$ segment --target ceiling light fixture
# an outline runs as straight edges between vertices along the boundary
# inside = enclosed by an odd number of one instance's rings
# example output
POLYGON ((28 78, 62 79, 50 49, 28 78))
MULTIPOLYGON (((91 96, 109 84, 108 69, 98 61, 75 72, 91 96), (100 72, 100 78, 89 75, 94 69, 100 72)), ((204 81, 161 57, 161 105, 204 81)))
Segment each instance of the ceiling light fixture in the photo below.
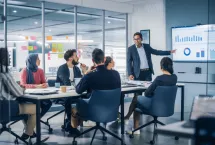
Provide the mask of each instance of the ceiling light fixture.
POLYGON ((13 10, 13 13, 17 13, 17 11, 15 10, 13 10))
POLYGON ((108 25, 109 24, 112 22, 108 21, 108 25))
POLYGON ((49 33, 50 32, 53 30, 49 29, 49 33))
POLYGON ((33 23, 37 25, 38 23, 39 22, 35 22, 33 23))

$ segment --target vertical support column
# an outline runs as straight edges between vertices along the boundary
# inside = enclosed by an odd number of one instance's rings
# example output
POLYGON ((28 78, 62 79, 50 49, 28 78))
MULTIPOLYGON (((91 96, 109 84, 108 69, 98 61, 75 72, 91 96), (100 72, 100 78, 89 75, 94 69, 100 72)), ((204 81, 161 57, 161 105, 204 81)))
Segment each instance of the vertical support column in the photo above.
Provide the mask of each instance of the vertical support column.
POLYGON ((42 53, 43 63, 42 61, 44 73, 46 73, 45 70, 45 3, 46 2, 42 1, 42 53))
POLYGON ((102 49, 104 52, 105 54, 105 10, 103 10, 102 13, 102 49))
POLYGON ((126 76, 128 76, 127 65, 127 59, 128 45, 128 12, 126 15, 126 27, 125 25, 126 29, 126 76))
POLYGON ((78 47, 77 33, 77 6, 75 6, 74 9, 74 31, 75 45, 75 49, 79 48, 78 47))

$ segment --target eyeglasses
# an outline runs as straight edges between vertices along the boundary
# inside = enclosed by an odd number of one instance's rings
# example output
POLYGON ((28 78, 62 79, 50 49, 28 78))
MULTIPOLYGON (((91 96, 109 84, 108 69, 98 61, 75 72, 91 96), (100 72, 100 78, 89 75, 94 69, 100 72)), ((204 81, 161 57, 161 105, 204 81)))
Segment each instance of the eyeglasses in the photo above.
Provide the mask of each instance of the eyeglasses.
POLYGON ((137 39, 134 38, 133 40, 137 40, 135 41, 141 40, 141 38, 137 38, 137 39))

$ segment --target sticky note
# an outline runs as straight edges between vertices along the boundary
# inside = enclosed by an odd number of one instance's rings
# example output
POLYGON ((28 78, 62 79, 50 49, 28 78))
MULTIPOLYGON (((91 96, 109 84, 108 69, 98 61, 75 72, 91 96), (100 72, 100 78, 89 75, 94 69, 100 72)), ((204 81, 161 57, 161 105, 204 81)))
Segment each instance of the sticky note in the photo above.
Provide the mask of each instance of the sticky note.
POLYGON ((33 51, 33 46, 28 46, 28 50, 31 51, 33 51))
POLYGON ((22 46, 21 49, 24 50, 28 50, 27 46, 22 46))
POLYGON ((56 48, 52 48, 52 52, 57 52, 57 49, 56 48))
POLYGON ((63 58, 64 56, 64 54, 58 54, 58 58, 63 58))
POLYGON ((52 40, 52 36, 47 36, 46 39, 48 40, 52 40))
POLYGON ((35 49, 33 50, 37 50, 37 46, 32 47, 35 49))
POLYGON ((30 36, 31 41, 32 40, 36 40, 36 36, 30 36))
POLYGON ((57 48, 57 44, 56 43, 52 43, 52 48, 57 48))

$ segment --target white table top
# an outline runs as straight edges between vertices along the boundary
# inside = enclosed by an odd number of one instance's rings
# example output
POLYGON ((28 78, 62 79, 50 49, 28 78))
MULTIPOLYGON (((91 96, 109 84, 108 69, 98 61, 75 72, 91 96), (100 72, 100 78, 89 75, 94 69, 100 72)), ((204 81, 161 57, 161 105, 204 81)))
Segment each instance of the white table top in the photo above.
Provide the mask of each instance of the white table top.
MULTIPOLYGON (((62 98, 69 97, 76 97, 80 96, 84 94, 87 94, 85 93, 81 94, 77 94, 75 90, 67 90, 67 92, 65 93, 60 92, 60 90, 57 94, 41 95, 36 95, 26 94, 22 97, 25 98, 29 98, 37 100, 52 99, 62 98)), ((146 89, 148 88, 143 86, 139 86, 137 87, 130 87, 122 88, 122 92, 132 91, 146 89)), ((50 87, 48 88, 47 89, 55 90, 59 90, 59 88, 50 87)), ((184 86, 184 84, 177 83, 179 84, 176 85, 180 86, 184 86)), ((28 89, 26 90, 28 93, 28 90, 32 90, 33 89, 28 89)))
POLYGON ((194 128, 187 128, 183 127, 183 124, 186 122, 184 121, 180 122, 178 122, 170 124, 163 126, 157 128, 156 131, 157 133, 162 134, 173 136, 175 136, 187 138, 192 138, 194 136, 194 132, 195 132, 194 128))

